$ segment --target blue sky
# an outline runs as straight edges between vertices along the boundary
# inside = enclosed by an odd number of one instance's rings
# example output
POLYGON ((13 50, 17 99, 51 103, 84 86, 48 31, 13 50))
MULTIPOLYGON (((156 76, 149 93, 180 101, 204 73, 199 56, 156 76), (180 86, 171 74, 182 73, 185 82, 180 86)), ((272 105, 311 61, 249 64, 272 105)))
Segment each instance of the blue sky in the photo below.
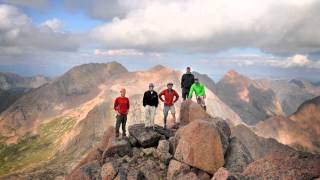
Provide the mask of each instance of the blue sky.
POLYGON ((197 71, 208 74, 216 80, 222 77, 227 70, 234 69, 253 78, 302 78, 314 81, 320 81, 318 74, 320 69, 320 34, 317 30, 320 24, 318 8, 320 4, 317 0, 300 1, 296 0, 283 0, 279 3, 274 0, 259 2, 252 0, 233 1, 211 0, 200 1, 192 0, 184 1, 174 0, 165 2, 158 0, 132 1, 126 0, 90 0, 59 0, 55 1, 43 0, 0 0, 0 20, 5 23, 0 23, 0 71, 9 71, 24 75, 29 75, 43 74, 49 76, 57 76, 62 74, 72 67, 84 63, 118 61, 123 64, 130 70, 143 70, 158 64, 181 70, 190 65, 197 71), (292 9, 295 13, 287 10, 292 9))

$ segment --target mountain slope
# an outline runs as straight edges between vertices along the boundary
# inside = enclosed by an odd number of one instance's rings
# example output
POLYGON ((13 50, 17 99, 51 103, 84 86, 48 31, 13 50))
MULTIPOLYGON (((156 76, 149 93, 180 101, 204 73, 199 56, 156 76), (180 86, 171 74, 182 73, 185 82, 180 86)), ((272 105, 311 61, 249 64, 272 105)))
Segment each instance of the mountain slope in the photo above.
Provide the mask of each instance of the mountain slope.
POLYGON ((252 125, 271 116, 283 114, 282 108, 280 102, 275 93, 271 89, 260 86, 255 81, 248 78, 233 71, 229 71, 216 85, 216 93, 219 98, 229 106, 237 113, 238 113, 242 120, 248 124, 252 125))
POLYGON ((18 99, 30 91, 35 88, 37 88, 49 82, 51 80, 48 78, 43 76, 25 77, 12 73, 1 73, 0 71, 0 114, 11 105, 18 99))
POLYGON ((4 112, 0 116, 0 128, 3 139, 8 143, 14 143, 27 132, 31 130, 34 131, 38 123, 47 119, 50 119, 64 112, 69 109, 71 109, 88 100, 96 96, 100 90, 99 90, 98 86, 109 78, 116 74, 126 72, 128 71, 124 67, 117 63, 111 63, 107 64, 89 64, 85 66, 79 66, 72 69, 62 76, 54 81, 30 92, 22 97, 18 100, 4 112))
POLYGON ((7 90, 17 88, 35 88, 39 87, 44 84, 48 83, 51 80, 48 78, 43 76, 25 77, 21 76, 17 74, 11 73, 1 73, 0 71, 0 89, 5 90, 7 90))
POLYGON ((287 118, 281 116, 277 117, 273 117, 266 120, 257 124, 255 130, 259 135, 266 137, 271 137, 276 139, 281 143, 290 145, 298 149, 318 153, 320 152, 320 143, 319 138, 315 138, 320 136, 320 123, 319 119, 320 115, 320 96, 307 101, 299 106, 298 110, 293 114, 287 118))

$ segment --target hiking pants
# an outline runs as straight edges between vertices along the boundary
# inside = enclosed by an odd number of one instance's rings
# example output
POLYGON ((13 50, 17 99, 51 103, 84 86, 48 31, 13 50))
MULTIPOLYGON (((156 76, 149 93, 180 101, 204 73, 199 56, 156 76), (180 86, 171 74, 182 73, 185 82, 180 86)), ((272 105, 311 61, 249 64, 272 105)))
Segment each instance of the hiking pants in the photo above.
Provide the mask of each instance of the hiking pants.
POLYGON ((186 100, 188 97, 190 89, 184 88, 182 88, 182 94, 183 100, 186 100))
POLYGON ((122 135, 125 136, 126 136, 126 126, 127 116, 125 115, 117 115, 116 118, 116 137, 120 136, 119 135, 120 124, 121 126, 122 124, 122 135))
POLYGON ((156 107, 155 106, 151 106, 147 105, 145 107, 145 127, 153 127, 154 125, 154 119, 156 111, 156 107))

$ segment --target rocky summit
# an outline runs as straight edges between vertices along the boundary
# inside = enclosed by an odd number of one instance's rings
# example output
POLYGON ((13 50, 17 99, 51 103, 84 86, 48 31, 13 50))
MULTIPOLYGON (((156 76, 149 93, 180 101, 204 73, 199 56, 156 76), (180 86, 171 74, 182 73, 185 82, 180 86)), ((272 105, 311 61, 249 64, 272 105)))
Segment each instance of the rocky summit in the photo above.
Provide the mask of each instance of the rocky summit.
MULTIPOLYGON (((67 180, 90 179, 100 179, 104 180, 123 179, 133 180, 138 179, 156 180, 160 179, 175 180, 215 180, 238 179, 311 179, 320 177, 320 156, 308 153, 299 152, 293 149, 289 149, 283 148, 281 144, 274 143, 275 150, 264 156, 253 151, 250 142, 241 141, 241 132, 237 127, 234 134, 224 119, 207 117, 204 113, 200 119, 195 120, 175 126, 175 129, 166 129, 156 125, 154 129, 146 129, 144 124, 134 124, 129 127, 129 137, 125 137, 121 139, 116 139, 114 128, 109 128, 105 134, 102 140, 71 172, 66 178, 67 180)), ((266 143, 269 141, 261 137, 256 137, 254 143, 266 143)), ((184 113, 191 113, 184 108, 184 113)), ((187 107, 183 103, 181 107, 187 107)))

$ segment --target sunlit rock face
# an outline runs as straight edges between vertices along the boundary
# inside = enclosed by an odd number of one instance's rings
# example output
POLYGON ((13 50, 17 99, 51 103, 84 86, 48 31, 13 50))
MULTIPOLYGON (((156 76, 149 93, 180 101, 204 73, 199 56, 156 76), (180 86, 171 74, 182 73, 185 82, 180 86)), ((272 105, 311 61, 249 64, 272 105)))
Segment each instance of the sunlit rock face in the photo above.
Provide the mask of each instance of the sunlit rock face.
POLYGON ((244 122, 250 125, 253 125, 271 116, 278 115, 282 115, 283 111, 279 100, 273 90, 256 82, 256 81, 242 75, 231 69, 216 85, 216 93, 219 98, 236 112, 244 122))

